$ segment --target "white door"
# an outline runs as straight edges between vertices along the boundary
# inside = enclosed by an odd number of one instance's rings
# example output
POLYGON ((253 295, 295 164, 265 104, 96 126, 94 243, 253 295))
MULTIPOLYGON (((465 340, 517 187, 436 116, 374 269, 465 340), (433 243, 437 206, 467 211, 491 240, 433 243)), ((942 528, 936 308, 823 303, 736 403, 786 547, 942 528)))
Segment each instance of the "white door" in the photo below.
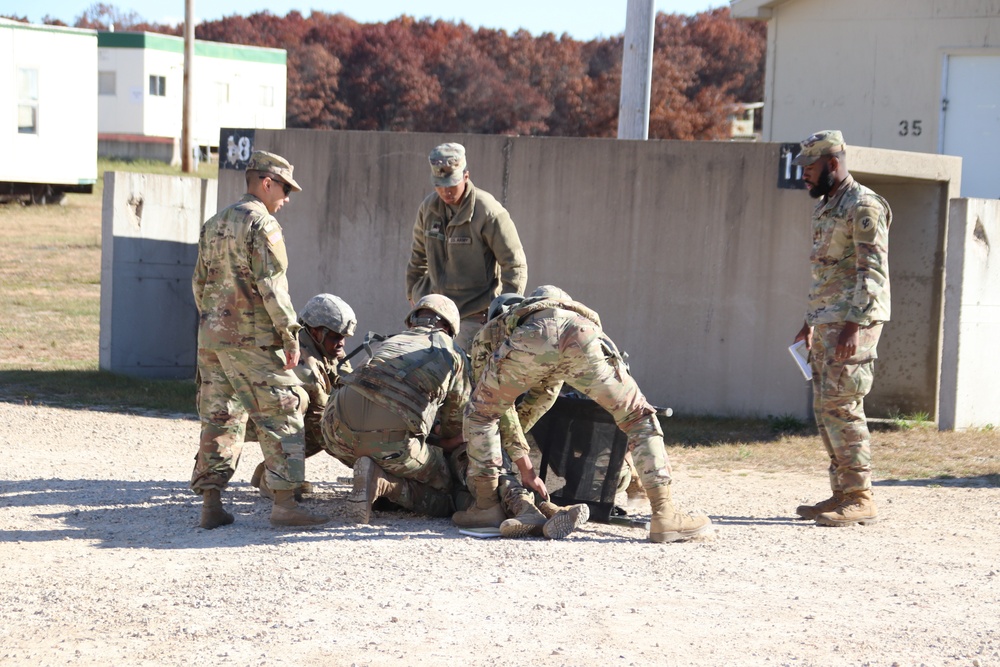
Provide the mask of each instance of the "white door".
POLYGON ((942 153, 963 157, 961 197, 996 199, 1000 197, 1000 177, 995 165, 996 158, 1000 153, 1000 55, 948 56, 945 71, 946 78, 943 123, 942 153))

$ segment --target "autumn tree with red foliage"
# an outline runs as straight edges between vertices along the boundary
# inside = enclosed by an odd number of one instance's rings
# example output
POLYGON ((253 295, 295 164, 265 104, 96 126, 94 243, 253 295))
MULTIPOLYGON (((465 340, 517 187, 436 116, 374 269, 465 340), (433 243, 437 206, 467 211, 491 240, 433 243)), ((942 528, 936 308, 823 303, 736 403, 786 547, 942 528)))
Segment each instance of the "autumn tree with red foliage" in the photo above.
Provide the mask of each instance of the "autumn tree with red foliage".
MULTIPOLYGON (((616 135, 620 89, 623 40, 621 36, 583 42, 564 36, 472 28, 465 24, 400 17, 386 23, 360 24, 341 14, 311 13, 307 19, 294 10, 283 17, 264 11, 244 17, 234 15, 195 26, 197 39, 285 49, 288 53, 287 120, 288 127, 375 130, 455 132, 532 135, 610 137, 616 135)), ((733 103, 761 101, 766 33, 764 22, 734 20, 726 7, 694 15, 657 14, 655 26, 649 137, 667 139, 720 139, 728 137, 727 115, 733 103)), ((181 35, 183 26, 158 26, 147 24, 133 12, 122 12, 111 5, 96 3, 78 17, 75 26, 100 29, 139 30, 181 35)))

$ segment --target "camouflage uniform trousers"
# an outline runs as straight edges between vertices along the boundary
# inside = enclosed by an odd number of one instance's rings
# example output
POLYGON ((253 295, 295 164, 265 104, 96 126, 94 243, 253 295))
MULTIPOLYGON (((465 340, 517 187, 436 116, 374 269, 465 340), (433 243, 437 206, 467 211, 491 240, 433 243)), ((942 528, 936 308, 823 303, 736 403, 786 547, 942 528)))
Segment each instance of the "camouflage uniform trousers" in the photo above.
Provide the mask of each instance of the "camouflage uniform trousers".
POLYGON ((348 386, 338 390, 331 399, 323 416, 321 426, 326 450, 345 465, 352 467, 359 457, 370 457, 385 471, 398 477, 425 484, 439 491, 450 493, 452 489, 449 467, 442 448, 426 443, 424 437, 413 433, 401 417, 374 403, 348 386))
MULTIPOLYGON (((498 498, 507 518, 511 518, 517 514, 514 507, 516 497, 523 497, 529 502, 537 506, 544 499, 539 497, 537 493, 524 487, 509 457, 504 451, 502 465, 498 480, 498 498)), ((453 480, 453 502, 457 510, 465 510, 473 504, 474 499, 468 490, 467 484, 469 464, 469 458, 466 443, 447 454, 447 458, 453 480)))
POLYGON ((859 342, 855 355, 841 363, 834 359, 837 341, 844 323, 815 325, 812 336, 810 358, 813 374, 813 407, 817 426, 830 458, 829 475, 832 490, 846 493, 871 489, 871 460, 870 437, 863 406, 863 399, 870 391, 872 386, 877 344, 882 330, 882 322, 859 328, 859 342))
POLYGON ((460 320, 460 328, 457 336, 455 336, 454 341, 457 346, 468 353, 472 351, 472 345, 477 333, 482 329, 486 322, 486 311, 479 313, 467 316, 460 320))
POLYGON ((201 436, 190 486, 198 495, 209 489, 224 489, 235 472, 241 454, 248 419, 253 420, 265 463, 267 484, 273 490, 288 490, 296 488, 304 479, 304 443, 302 409, 307 398, 294 373, 282 369, 284 362, 279 349, 242 348, 230 350, 198 349, 198 410, 201 423, 201 436))
POLYGON ((470 477, 483 479, 498 478, 502 464, 498 420, 519 395, 535 386, 550 385, 562 381, 593 400, 610 413, 618 426, 628 436, 628 444, 645 487, 653 488, 670 484, 669 461, 665 450, 662 431, 652 408, 629 373, 618 364, 611 361, 599 337, 601 331, 593 322, 579 315, 547 317, 535 315, 515 329, 489 361, 466 407, 464 433, 468 445, 470 477))

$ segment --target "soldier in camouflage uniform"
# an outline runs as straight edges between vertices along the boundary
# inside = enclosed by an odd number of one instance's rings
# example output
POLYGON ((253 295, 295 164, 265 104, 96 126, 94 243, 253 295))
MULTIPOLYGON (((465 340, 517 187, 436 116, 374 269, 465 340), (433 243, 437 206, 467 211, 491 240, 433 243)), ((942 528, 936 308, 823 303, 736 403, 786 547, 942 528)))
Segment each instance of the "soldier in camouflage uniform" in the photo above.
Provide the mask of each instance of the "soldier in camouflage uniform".
POLYGON ((474 186, 469 177, 464 146, 456 143, 446 143, 433 148, 429 158, 435 190, 421 204, 414 227, 411 254, 406 273, 406 292, 411 305, 422 296, 433 293, 447 295, 458 307, 462 319, 455 343, 467 352, 476 333, 486 321, 488 307, 492 299, 502 292, 523 293, 526 283, 526 258, 515 227, 506 209, 490 194, 474 186))
POLYGON ((274 504, 269 521, 276 526, 316 526, 330 519, 303 511, 295 502, 294 491, 304 480, 304 443, 301 410, 306 397, 293 370, 299 361, 298 328, 287 287, 287 256, 281 227, 273 216, 288 200, 291 190, 302 191, 292 176, 293 166, 278 155, 256 150, 250 158, 246 172, 247 192, 242 199, 206 221, 200 234, 198 258, 192 280, 195 302, 199 312, 198 347, 198 408, 202 429, 190 487, 203 497, 201 527, 209 529, 232 523, 234 519, 221 504, 221 493, 235 472, 248 418, 254 422, 265 461, 267 484, 274 492, 274 504))
POLYGON ((812 197, 819 200, 812 217, 813 241, 811 256, 812 282, 805 322, 794 341, 806 341, 813 371, 814 412, 818 429, 830 457, 829 478, 833 496, 814 505, 798 506, 797 515, 828 527, 872 523, 879 519, 872 493, 870 438, 862 402, 872 386, 876 348, 884 323, 890 318, 890 292, 888 262, 888 233, 892 217, 887 200, 854 180, 847 168, 844 139, 839 130, 816 132, 803 142, 795 163, 803 167, 803 178, 812 197))
POLYGON ((462 413, 470 388, 466 355, 454 345, 453 337, 459 326, 459 313, 453 302, 440 294, 421 297, 405 319, 408 329, 384 340, 367 363, 343 379, 344 386, 336 393, 323 415, 322 428, 326 449, 344 464, 353 468, 353 487, 347 500, 349 516, 359 523, 370 522, 372 503, 381 496, 413 512, 436 516, 448 516, 454 511, 451 496, 452 480, 445 453, 461 444, 462 413), (436 419, 440 419, 439 445, 428 443, 436 419))
MULTIPOLYGON (((514 465, 525 474, 534 476, 534 470, 529 458, 529 447, 525 434, 537 418, 523 429, 518 413, 512 406, 499 419, 500 439, 503 451, 503 464, 498 479, 498 492, 501 503, 493 508, 493 515, 469 514, 464 507, 452 517, 459 527, 498 527, 504 537, 544 536, 550 539, 564 538, 589 519, 589 508, 585 503, 563 508, 551 502, 544 496, 537 497, 523 485, 513 470, 514 465)), ((495 298, 489 307, 487 324, 477 333, 471 348, 472 382, 477 383, 489 359, 506 338, 505 314, 525 299, 516 293, 505 293, 495 298)), ((556 398, 562 383, 558 382, 541 388, 533 388, 521 404, 543 402, 544 406, 539 415, 544 413, 556 398)), ((463 466, 454 469, 457 484, 465 487, 468 468, 468 455, 464 451, 463 466)), ((538 289, 531 296, 540 294, 538 289)))
MULTIPOLYGON (((501 459, 499 420, 521 394, 533 387, 546 386, 562 381, 593 400, 610 412, 625 433, 651 503, 652 513, 649 540, 656 542, 671 542, 690 538, 710 530, 711 522, 708 517, 679 514, 674 508, 671 495, 671 472, 655 410, 645 399, 614 347, 607 342, 596 313, 582 304, 554 299, 543 299, 515 307, 505 318, 507 337, 488 362, 466 408, 464 428, 470 459, 469 476, 476 503, 463 518, 472 521, 478 516, 488 519, 496 512, 498 475, 501 459)), ((531 470, 521 469, 523 483, 543 496, 548 496, 544 484, 531 470)))
MULTIPOLYGON (((335 295, 323 293, 310 298, 299 313, 298 323, 301 327, 298 333, 300 349, 300 361, 294 370, 308 396, 308 405, 304 413, 305 431, 305 457, 309 458, 325 449, 321 428, 322 416, 332 393, 342 386, 342 376, 351 372, 350 362, 345 360, 345 340, 355 333, 357 321, 354 311, 344 300, 335 295)), ((251 484, 259 489, 262 496, 273 499, 273 494, 265 482, 263 461, 252 475, 251 484)), ((296 498, 301 499, 301 494, 311 492, 311 483, 305 482, 296 491, 296 498)))

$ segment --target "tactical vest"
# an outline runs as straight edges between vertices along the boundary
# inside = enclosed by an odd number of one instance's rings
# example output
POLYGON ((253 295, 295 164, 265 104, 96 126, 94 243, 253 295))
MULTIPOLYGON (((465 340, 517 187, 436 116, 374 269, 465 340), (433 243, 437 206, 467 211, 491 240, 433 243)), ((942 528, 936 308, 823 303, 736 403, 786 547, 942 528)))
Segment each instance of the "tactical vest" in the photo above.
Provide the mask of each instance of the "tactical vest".
POLYGON ((368 363, 344 378, 344 382, 373 402, 393 412, 405 420, 413 434, 425 434, 433 423, 441 404, 446 397, 456 374, 461 372, 461 357, 457 353, 451 338, 444 332, 423 327, 416 327, 387 338, 378 348, 368 363))

